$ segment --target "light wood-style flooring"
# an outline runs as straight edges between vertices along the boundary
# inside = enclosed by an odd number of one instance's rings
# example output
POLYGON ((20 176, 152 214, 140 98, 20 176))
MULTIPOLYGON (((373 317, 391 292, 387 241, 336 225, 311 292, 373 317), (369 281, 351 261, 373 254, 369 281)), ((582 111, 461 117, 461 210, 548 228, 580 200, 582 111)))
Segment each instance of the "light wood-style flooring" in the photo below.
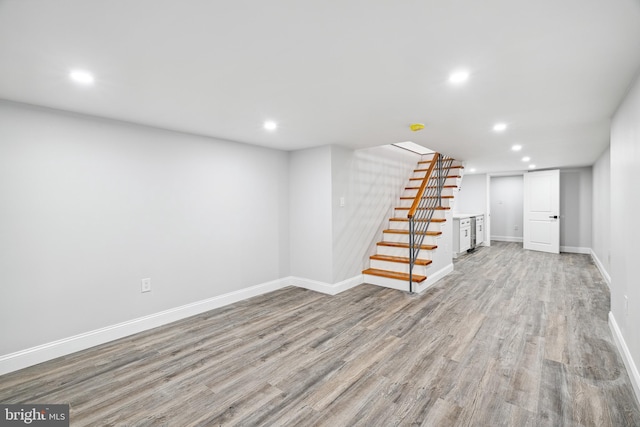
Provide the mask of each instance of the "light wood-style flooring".
POLYGON ((566 254, 554 255, 521 250, 520 244, 493 242, 492 247, 479 249, 456 260, 454 272, 420 296, 364 284, 333 297, 298 288, 288 288, 218 309, 195 317, 0 377, 0 403, 70 403, 72 426, 315 426, 640 426, 640 412, 627 375, 608 328, 609 292, 588 255, 566 254))

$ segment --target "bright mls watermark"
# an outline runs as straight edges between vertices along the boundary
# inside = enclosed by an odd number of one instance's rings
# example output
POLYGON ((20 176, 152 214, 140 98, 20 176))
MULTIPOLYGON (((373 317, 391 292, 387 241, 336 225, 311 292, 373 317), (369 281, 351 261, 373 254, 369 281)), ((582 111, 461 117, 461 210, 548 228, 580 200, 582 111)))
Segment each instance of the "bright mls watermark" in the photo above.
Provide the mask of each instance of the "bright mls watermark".
POLYGON ((51 427, 69 427, 69 404, 0 404, 0 427, 11 426, 28 426, 51 427))

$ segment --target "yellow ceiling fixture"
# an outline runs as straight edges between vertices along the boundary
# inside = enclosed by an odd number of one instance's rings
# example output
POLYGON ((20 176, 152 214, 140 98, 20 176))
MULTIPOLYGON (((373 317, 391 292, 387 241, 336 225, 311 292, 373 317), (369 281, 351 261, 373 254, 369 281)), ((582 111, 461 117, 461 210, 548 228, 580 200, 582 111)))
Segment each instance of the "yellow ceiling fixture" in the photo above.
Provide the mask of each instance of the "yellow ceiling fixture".
POLYGON ((425 127, 425 125, 421 123, 414 123, 409 126, 411 130, 412 131, 416 132, 417 131, 423 130, 425 127))

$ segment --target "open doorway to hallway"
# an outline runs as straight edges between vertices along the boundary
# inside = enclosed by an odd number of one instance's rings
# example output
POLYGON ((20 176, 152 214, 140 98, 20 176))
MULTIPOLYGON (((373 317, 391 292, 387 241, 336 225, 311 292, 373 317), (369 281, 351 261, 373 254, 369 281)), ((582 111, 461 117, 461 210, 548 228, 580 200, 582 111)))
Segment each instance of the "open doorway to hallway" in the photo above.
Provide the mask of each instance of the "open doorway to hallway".
POLYGON ((490 224, 491 240, 523 243, 523 174, 509 176, 489 176, 489 194, 490 224))

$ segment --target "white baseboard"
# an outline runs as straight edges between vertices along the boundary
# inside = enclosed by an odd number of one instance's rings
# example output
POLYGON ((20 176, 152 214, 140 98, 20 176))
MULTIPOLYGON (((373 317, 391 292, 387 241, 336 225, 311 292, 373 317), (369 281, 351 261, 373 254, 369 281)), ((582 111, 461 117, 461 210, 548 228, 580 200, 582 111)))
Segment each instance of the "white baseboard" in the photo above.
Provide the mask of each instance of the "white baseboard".
POLYGON ((523 242, 523 238, 522 237, 502 236, 491 236, 490 240, 508 242, 517 242, 521 243, 523 242))
POLYGON ((137 333, 141 332, 217 308, 286 287, 290 284, 286 278, 276 280, 192 303, 106 327, 73 336, 5 355, 0 355, 0 375, 15 371, 30 366, 83 350, 137 333))
POLYGON ((579 247, 564 246, 560 246, 560 252, 570 253, 585 254, 591 254, 591 248, 579 247))
POLYGON ((327 294, 334 295, 363 283, 363 276, 359 275, 335 284, 330 284, 297 277, 289 277, 276 280, 174 308, 66 338, 5 355, 0 355, 0 375, 11 372, 115 340, 196 315, 224 306, 286 287, 291 285, 309 289, 327 294))
POLYGON ((611 278, 604 266, 595 253, 592 249, 590 253, 592 257, 596 266, 600 272, 609 288, 611 287, 611 278))
POLYGON ((425 291, 437 282, 453 271, 455 266, 451 263, 438 271, 429 275, 426 280, 422 283, 418 284, 416 292, 421 293, 425 291))
POLYGON ((362 274, 358 275, 340 282, 333 284, 317 281, 309 279, 291 276, 286 279, 290 285, 303 288, 330 295, 335 295, 361 284, 364 282, 364 278, 362 274))
POLYGON ((619 328, 612 312, 609 312, 609 325, 617 347, 622 356, 627 372, 630 378, 637 402, 640 404, 640 375, 622 334, 619 328))

